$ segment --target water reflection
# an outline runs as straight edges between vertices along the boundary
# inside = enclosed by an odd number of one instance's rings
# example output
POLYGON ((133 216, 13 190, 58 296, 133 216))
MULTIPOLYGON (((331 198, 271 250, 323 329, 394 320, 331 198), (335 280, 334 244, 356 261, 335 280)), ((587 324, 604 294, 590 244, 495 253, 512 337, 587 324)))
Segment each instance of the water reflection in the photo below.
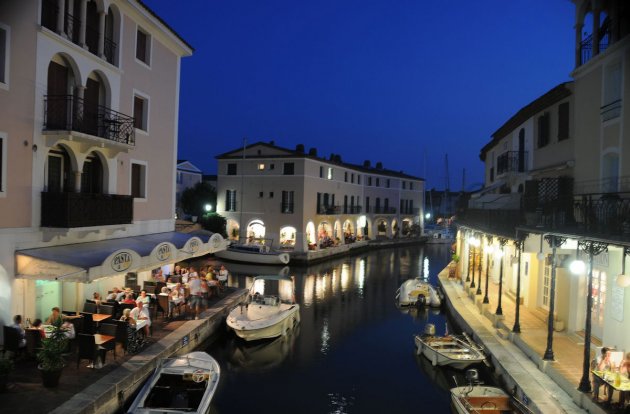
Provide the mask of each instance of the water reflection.
MULTIPOLYGON (((436 280, 436 273, 446 266, 449 253, 445 246, 413 247, 380 250, 325 262, 304 268, 290 267, 289 274, 295 277, 296 298, 301 307, 300 329, 289 338, 248 345, 234 338, 233 333, 223 333, 208 347, 208 351, 226 368, 222 373, 221 385, 213 401, 214 411, 223 413, 255 411, 259 413, 297 412, 304 413, 346 413, 417 412, 419 400, 425 407, 437 407, 434 412, 448 412, 449 394, 419 367, 415 355, 413 335, 422 331, 426 322, 435 324, 439 333, 445 329, 446 317, 437 310, 411 307, 401 312, 395 305, 395 293, 402 282, 410 278, 425 277, 433 284, 436 280), (265 390, 282 389, 282 398, 265 390)), ((231 274, 230 284, 245 288, 250 286, 254 273, 243 272, 228 263, 231 274)), ((262 272, 269 274, 267 269, 262 268, 262 272)))

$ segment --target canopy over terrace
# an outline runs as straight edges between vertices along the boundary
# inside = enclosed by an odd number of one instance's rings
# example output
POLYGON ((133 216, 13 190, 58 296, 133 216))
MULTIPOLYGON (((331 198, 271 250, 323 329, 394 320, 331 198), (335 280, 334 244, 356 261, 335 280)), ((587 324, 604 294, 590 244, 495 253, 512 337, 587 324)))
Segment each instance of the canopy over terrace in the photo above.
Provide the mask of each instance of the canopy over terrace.
POLYGON ((228 245, 220 234, 205 234, 166 232, 154 234, 58 246, 20 250, 16 251, 17 272, 15 277, 42 280, 56 280, 86 282, 91 282, 97 279, 128 272, 147 270, 225 249, 228 245))

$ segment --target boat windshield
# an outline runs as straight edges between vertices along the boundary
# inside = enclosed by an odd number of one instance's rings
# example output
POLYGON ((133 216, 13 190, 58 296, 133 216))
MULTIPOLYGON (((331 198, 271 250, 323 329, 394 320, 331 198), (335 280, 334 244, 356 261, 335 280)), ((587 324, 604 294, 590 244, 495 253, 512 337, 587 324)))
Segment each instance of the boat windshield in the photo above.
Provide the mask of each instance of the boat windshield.
POLYGON ((279 278, 256 278, 249 292, 251 301, 258 303, 263 303, 267 305, 278 305, 281 303, 286 303, 291 304, 295 303, 293 288, 293 283, 291 279, 277 277, 279 278))

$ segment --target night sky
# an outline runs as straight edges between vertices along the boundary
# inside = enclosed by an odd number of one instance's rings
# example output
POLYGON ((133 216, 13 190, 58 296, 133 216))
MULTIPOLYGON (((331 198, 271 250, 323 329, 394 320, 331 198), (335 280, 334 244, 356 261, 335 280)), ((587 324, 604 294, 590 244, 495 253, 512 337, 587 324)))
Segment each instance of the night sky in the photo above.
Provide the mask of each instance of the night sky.
POLYGON ((488 142, 492 133, 515 112, 562 81, 569 80, 574 58, 574 6, 569 0, 319 0, 310 2, 290 0, 148 0, 144 1, 196 49, 193 56, 182 60, 178 158, 190 160, 207 174, 216 174, 216 155, 242 146, 243 138, 249 143, 274 140, 277 145, 293 148, 299 143, 317 148, 319 155, 341 154, 344 161, 361 164, 366 159, 383 162, 384 167, 427 178, 427 188, 444 189, 446 182, 445 153, 449 157, 450 189, 462 189, 462 172, 465 167, 467 191, 483 182, 483 166, 478 156, 480 148, 488 142))

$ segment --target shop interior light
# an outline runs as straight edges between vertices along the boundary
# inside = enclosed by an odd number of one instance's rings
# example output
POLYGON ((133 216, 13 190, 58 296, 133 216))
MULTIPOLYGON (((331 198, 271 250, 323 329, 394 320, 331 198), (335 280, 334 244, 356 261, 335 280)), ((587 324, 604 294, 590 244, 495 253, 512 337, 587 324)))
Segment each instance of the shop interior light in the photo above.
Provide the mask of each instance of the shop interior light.
POLYGON ((537 260, 540 261, 544 260, 545 256, 542 251, 543 249, 543 241, 544 235, 541 235, 540 244, 540 249, 538 254, 537 255, 537 260))
POLYGON ((585 273, 586 267, 584 261, 579 259, 579 244, 578 242, 578 246, 576 249, 576 253, 575 255, 576 259, 571 262, 569 266, 569 268, 572 273, 577 275, 585 273))
POLYGON ((630 254, 630 250, 627 246, 623 248, 622 257, 622 269, 621 274, 618 275, 616 279, 616 283, 619 287, 624 288, 629 287, 630 285, 630 275, 626 274, 625 270, 626 254, 630 254))

